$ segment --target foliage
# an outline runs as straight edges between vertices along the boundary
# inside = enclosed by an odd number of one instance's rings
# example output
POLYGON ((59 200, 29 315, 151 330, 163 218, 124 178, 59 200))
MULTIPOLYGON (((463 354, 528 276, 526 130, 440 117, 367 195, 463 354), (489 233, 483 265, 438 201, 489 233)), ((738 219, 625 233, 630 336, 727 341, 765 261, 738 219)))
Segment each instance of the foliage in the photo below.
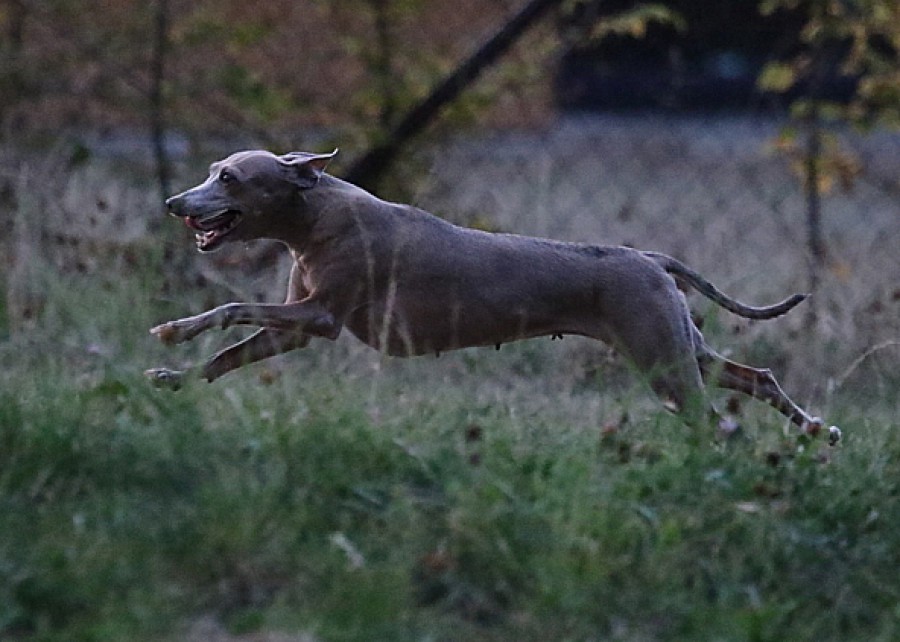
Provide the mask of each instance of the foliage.
MULTIPOLYGON (((680 31, 685 30, 686 24, 681 16, 663 4, 653 4, 638 3, 633 8, 595 21, 588 27, 587 32, 583 37, 590 41, 597 41, 610 36, 626 36, 638 39, 645 37, 649 24, 665 25, 680 31)), ((580 4, 584 4, 586 0, 571 0, 563 5, 566 12, 572 12, 577 11, 580 4)))
MULTIPOLYGON (((847 192, 851 190, 855 181, 863 170, 859 159, 841 146, 839 138, 834 132, 822 132, 822 148, 814 161, 817 167, 816 175, 816 188, 819 193, 825 195, 831 194, 837 189, 847 192)), ((792 173, 806 181, 807 177, 807 152, 803 145, 796 127, 784 127, 773 144, 774 151, 787 159, 792 173)))
MULTIPOLYGON (((792 100, 792 114, 799 121, 808 121, 812 116, 824 123, 846 122, 868 130, 878 125, 900 127, 900 5, 890 0, 855 0, 848 2, 829 0, 767 0, 760 5, 764 14, 782 10, 801 10, 808 18, 801 32, 802 51, 787 60, 770 62, 762 71, 758 81, 761 89, 784 94, 797 89, 799 95, 792 100), (842 77, 854 80, 855 88, 849 101, 843 103, 822 99, 820 86, 830 73, 834 82, 842 77)), ((834 183, 848 188, 859 169, 859 161, 840 146, 835 136, 827 135, 818 158, 814 160, 820 190, 826 194, 834 183)), ((798 146, 796 129, 788 128, 782 134, 778 147, 796 160, 798 146)), ((792 162, 792 168, 806 181, 804 163, 792 162)))
MULTIPOLYGON (((829 193, 836 182, 848 190, 861 169, 860 161, 846 150, 828 130, 829 126, 842 122, 869 129, 877 125, 897 127, 900 123, 897 99, 900 95, 900 6, 892 0, 765 0, 760 7, 764 14, 786 9, 803 12, 807 20, 800 34, 802 48, 788 60, 770 62, 761 72, 757 83, 764 90, 781 93, 796 92, 791 101, 792 118, 800 121, 805 132, 805 140, 799 142, 795 127, 785 128, 775 148, 787 154, 792 171, 800 179, 806 198, 806 222, 810 290, 815 291, 818 287, 828 254, 823 232, 821 197, 829 193), (841 102, 828 99, 823 86, 843 80, 851 81, 854 88, 848 101, 841 102)), ((807 325, 814 326, 817 317, 818 304, 809 307, 807 325)))
MULTIPOLYGON (((84 3, 61 0, 49 3, 23 3, 0 0, 0 28, 6 37, 0 39, 0 86, 8 89, 0 94, 0 136, 11 128, 34 135, 62 129, 144 126, 148 117, 154 24, 157 10, 166 12, 166 76, 163 90, 167 127, 191 136, 250 134, 262 144, 281 147, 298 146, 299 128, 318 136, 317 127, 337 128, 343 139, 356 139, 359 148, 376 139, 386 125, 421 96, 488 32, 502 24, 508 9, 500 3, 464 2, 446 3, 421 0, 360 0, 353 2, 314 0, 240 1, 139 3, 129 0, 84 3), (96 21, 97 10, 103 10, 104 21, 96 21)), ((521 50, 513 55, 513 62, 526 52, 521 50)))
MULTIPOLYGON (((897 65, 900 54, 900 6, 892 0, 767 0, 760 5, 764 14, 786 9, 803 11, 808 19, 801 33, 801 40, 806 47, 792 59, 770 63, 760 77, 761 88, 782 93, 805 81, 821 82, 821 74, 828 72, 822 67, 833 62, 825 57, 837 51, 839 59, 833 70, 858 81, 852 100, 846 105, 827 105, 832 114, 860 126, 871 127, 877 125, 900 126, 900 70, 897 65)), ((794 109, 801 117, 809 108, 805 102, 797 102, 794 109)))

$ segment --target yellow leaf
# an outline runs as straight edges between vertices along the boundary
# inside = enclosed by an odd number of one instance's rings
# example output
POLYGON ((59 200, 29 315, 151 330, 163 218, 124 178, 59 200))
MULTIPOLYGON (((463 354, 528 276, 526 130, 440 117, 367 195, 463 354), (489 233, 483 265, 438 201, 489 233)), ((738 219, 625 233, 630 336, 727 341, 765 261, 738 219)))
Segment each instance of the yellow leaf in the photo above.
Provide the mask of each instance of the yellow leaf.
POLYGON ((771 63, 766 65, 759 77, 758 82, 758 86, 764 90, 776 92, 784 92, 791 88, 795 81, 795 74, 794 70, 790 65, 782 63, 771 63))

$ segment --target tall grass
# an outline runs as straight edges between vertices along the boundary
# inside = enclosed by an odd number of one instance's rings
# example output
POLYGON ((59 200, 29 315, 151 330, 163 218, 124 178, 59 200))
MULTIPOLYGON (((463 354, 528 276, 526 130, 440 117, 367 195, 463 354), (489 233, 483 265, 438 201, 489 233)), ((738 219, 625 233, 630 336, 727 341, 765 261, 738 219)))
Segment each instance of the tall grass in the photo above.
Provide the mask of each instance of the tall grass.
MULTIPOLYGON (((151 325, 228 299, 225 285, 197 284, 187 255, 176 271, 162 249, 188 243, 174 231, 114 239, 101 250, 61 242, 46 230, 43 212, 62 225, 53 192, 41 192, 21 165, 10 172, 31 192, 18 197, 4 255, 7 259, 0 330, 0 638, 38 640, 252 640, 277 631, 287 640, 673 640, 896 639, 900 634, 900 453, 897 378, 879 362, 864 362, 832 397, 817 396, 847 439, 836 449, 786 436, 783 419, 761 404, 747 401, 741 409, 746 436, 724 443, 697 436, 665 412, 603 347, 575 338, 529 342, 413 360, 385 359, 346 337, 243 369, 211 385, 197 383, 172 394, 151 389, 140 374, 147 367, 198 359, 235 335, 210 332, 190 345, 165 350, 146 333, 151 325)), ((793 367, 793 346, 776 333, 739 333, 711 318, 707 330, 712 342, 793 367)), ((81 215, 95 206, 96 185, 81 173, 77 188, 63 176, 59 187, 81 215)), ((133 217, 143 191, 124 182, 105 207, 133 217)), ((858 287, 887 288, 884 280, 858 287)), ((839 348, 819 346, 822 357, 839 348)))

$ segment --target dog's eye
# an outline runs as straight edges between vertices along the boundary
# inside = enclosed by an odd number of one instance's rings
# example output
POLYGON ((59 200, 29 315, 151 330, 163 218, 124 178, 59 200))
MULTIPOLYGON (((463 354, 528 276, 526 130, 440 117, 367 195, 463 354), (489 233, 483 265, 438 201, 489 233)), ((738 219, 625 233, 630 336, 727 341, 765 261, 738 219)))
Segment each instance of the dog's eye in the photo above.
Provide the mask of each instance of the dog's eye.
POLYGON ((223 170, 219 175, 219 181, 225 184, 229 184, 235 182, 235 176, 231 172, 227 170, 223 170))

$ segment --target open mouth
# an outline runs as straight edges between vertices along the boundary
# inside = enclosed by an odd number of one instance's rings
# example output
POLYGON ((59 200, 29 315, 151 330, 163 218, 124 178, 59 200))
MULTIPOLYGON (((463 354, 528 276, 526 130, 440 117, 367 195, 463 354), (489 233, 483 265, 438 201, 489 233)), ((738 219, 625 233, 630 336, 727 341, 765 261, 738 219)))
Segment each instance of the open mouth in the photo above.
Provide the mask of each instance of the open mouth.
POLYGON ((197 247, 202 252, 210 251, 219 246, 226 236, 232 232, 242 220, 241 212, 235 210, 226 210, 202 217, 189 216, 184 219, 187 226, 196 231, 195 236, 197 247))

